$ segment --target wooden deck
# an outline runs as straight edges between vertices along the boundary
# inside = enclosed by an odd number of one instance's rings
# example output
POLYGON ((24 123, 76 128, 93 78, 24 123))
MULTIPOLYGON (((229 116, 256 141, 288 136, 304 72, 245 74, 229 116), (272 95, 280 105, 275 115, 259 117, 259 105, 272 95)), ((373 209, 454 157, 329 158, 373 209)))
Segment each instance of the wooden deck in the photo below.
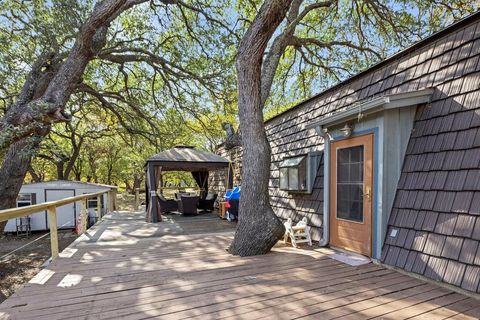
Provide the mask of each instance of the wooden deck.
POLYGON ((0 318, 15 319, 141 319, 150 318, 173 319, 287 319, 309 318, 314 319, 478 319, 480 315, 480 301, 372 264, 354 267, 338 262, 319 250, 299 250, 279 246, 269 255, 245 258, 231 256, 225 250, 233 234, 231 224, 209 216, 169 220, 156 225, 144 223, 140 214, 122 213, 107 217, 104 221, 90 230, 62 254, 60 258, 0 306, 0 318))

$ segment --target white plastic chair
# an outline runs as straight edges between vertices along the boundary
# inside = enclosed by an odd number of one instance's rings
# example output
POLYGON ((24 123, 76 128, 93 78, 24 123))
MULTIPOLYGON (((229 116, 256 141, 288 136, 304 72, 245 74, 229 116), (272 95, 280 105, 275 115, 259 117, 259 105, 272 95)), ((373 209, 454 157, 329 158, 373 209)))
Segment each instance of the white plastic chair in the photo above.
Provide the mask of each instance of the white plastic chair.
POLYGON ((298 244, 303 243, 308 243, 309 246, 312 246, 312 242, 310 232, 310 228, 307 224, 307 218, 305 217, 294 226, 293 227, 291 217, 284 223, 286 231, 285 230, 284 241, 286 244, 289 237, 294 248, 298 248, 298 244))

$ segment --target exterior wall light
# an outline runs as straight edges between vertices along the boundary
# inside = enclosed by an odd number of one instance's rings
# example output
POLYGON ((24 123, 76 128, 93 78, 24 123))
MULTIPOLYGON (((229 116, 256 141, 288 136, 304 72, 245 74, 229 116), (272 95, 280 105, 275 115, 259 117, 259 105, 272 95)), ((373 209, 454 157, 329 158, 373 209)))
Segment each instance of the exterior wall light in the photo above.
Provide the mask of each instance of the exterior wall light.
POLYGON ((343 128, 340 129, 340 130, 345 138, 347 138, 351 136, 353 130, 352 126, 347 123, 348 124, 345 124, 343 128))

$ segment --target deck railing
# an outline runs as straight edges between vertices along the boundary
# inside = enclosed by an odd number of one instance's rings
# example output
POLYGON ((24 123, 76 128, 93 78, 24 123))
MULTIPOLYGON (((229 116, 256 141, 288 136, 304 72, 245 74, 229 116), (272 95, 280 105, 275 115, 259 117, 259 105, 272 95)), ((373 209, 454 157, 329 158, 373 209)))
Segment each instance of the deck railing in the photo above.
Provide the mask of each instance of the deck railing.
POLYGON ((86 231, 87 227, 88 212, 87 207, 87 200, 96 197, 97 201, 96 215, 97 221, 101 218, 102 200, 103 194, 108 194, 108 212, 111 212, 115 210, 115 204, 116 190, 111 190, 79 195, 59 200, 41 203, 23 207, 0 210, 0 222, 22 217, 37 213, 46 210, 48 214, 50 231, 52 260, 53 259, 57 258, 59 254, 57 220, 57 213, 56 208, 70 203, 81 202, 80 218, 79 220, 80 224, 79 229, 82 233, 86 231))

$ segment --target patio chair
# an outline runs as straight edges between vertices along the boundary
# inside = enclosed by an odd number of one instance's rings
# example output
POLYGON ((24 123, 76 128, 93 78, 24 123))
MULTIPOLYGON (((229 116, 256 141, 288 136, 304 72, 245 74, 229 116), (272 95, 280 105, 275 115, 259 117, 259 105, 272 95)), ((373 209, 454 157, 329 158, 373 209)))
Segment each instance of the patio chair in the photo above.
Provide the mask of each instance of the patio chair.
POLYGON ((174 194, 175 198, 175 200, 181 201, 179 200, 181 200, 181 196, 182 194, 184 195, 188 194, 187 193, 183 191, 179 191, 179 192, 174 194))
POLYGON ((17 236, 23 234, 28 236, 31 232, 31 220, 30 216, 26 216, 22 217, 16 218, 16 232, 17 236))
POLYGON ((218 194, 215 194, 209 193, 205 199, 199 199, 199 201, 198 208, 205 211, 213 211, 214 209, 214 205, 217 198, 218 194))
POLYGON ((308 243, 312 247, 312 242, 310 234, 310 228, 307 224, 307 218, 305 217, 293 227, 291 217, 284 223, 286 231, 285 230, 284 240, 285 244, 290 237, 292 245, 293 246, 298 249, 298 244, 303 243, 308 243))
POLYGON ((163 195, 159 194, 158 196, 160 205, 160 212, 164 214, 170 213, 174 211, 178 211, 179 210, 177 201, 176 201, 172 199, 166 199, 163 195))
POLYGON ((198 213, 197 209, 199 200, 199 196, 191 196, 181 195, 181 199, 178 203, 178 208, 181 213, 185 215, 197 215, 198 213))

